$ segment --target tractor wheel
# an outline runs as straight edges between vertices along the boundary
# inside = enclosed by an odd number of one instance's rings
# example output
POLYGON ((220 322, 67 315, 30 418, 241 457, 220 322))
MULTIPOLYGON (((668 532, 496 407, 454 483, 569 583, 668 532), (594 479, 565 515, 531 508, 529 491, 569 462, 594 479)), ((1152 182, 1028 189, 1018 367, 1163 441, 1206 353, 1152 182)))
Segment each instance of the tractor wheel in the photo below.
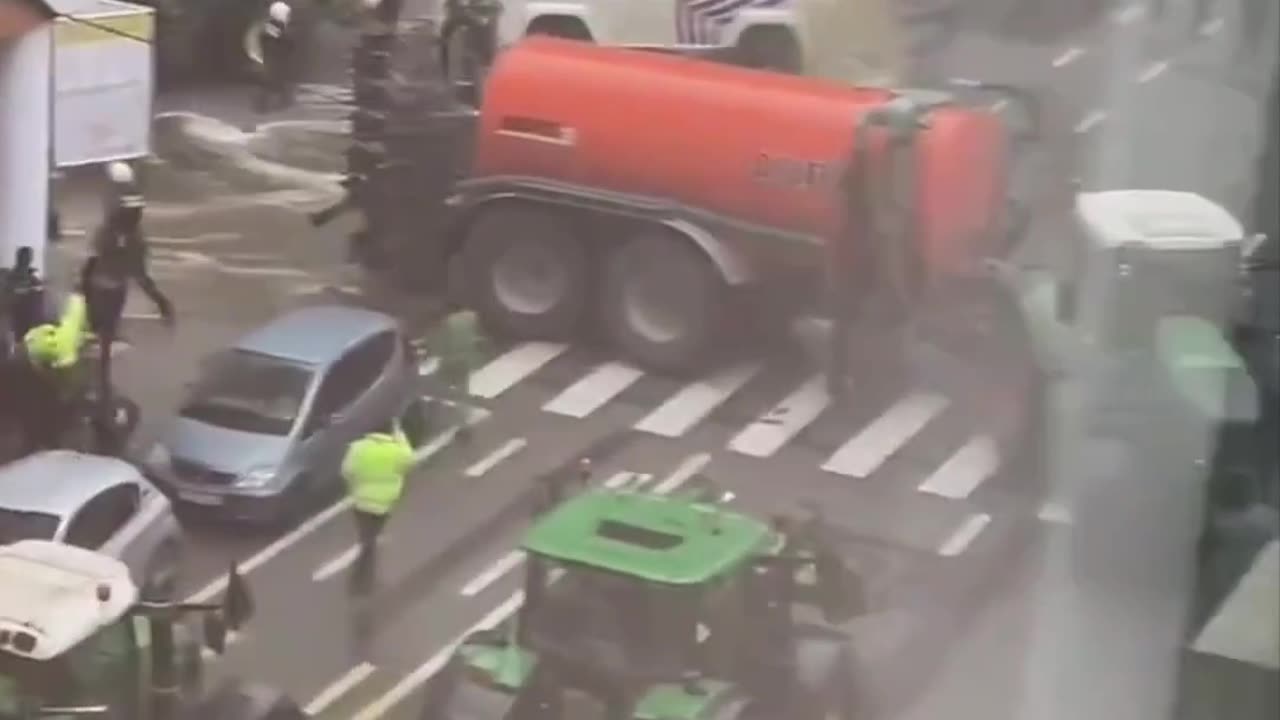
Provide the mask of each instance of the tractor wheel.
POLYGON ((574 334, 581 326, 590 293, 590 264, 586 249, 567 224, 550 212, 529 206, 509 204, 483 211, 468 232, 464 248, 469 295, 486 326, 501 334, 523 339, 564 339, 574 334))
POLYGON ((603 321, 608 333, 625 354, 639 364, 662 372, 678 374, 690 373, 706 367, 723 333, 727 303, 727 287, 711 263, 685 241, 671 233, 657 228, 646 228, 613 253, 608 265, 602 301, 603 321))

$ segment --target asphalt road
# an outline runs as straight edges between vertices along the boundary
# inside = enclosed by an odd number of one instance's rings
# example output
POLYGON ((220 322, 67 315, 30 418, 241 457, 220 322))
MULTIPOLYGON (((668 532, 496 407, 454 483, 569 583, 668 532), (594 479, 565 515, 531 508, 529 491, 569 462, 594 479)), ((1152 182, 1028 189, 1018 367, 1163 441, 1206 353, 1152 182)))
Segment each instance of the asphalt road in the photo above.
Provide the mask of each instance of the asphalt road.
MULTIPOLYGON (((216 667, 278 683, 328 718, 411 718, 421 684, 441 663, 449 643, 472 626, 499 621, 513 610, 519 563, 511 553, 525 518, 519 502, 537 475, 570 470, 583 455, 594 459, 598 483, 629 473, 647 491, 673 487, 692 471, 704 472, 733 490, 749 508, 793 510, 803 498, 816 497, 834 520, 860 525, 891 547, 892 560, 868 563, 892 607, 900 593, 921 593, 913 578, 937 575, 958 580, 938 593, 999 590, 986 609, 973 615, 936 685, 923 670, 895 672, 897 683, 919 697, 911 717, 992 718, 1020 716, 1008 685, 1020 672, 1036 597, 1032 589, 1037 554, 1010 560, 993 538, 1042 509, 1044 491, 1000 471, 1000 459, 981 438, 996 431, 954 397, 949 403, 900 378, 863 377, 852 410, 832 408, 813 381, 813 368, 801 353, 742 357, 749 371, 729 372, 691 389, 669 380, 630 373, 588 350, 564 350, 524 347, 499 357, 477 379, 477 390, 495 395, 467 448, 440 438, 423 451, 430 455, 387 533, 380 599, 386 618, 368 658, 353 652, 343 583, 355 535, 342 505, 335 506, 283 534, 260 534, 222 527, 192 526, 186 583, 193 597, 216 595, 219 576, 233 558, 247 571, 258 600, 258 616, 216 667), (994 565, 1011 573, 1005 582, 985 574, 994 565), (462 554, 442 553, 460 540, 468 541, 462 554)), ((1035 46, 966 38, 957 50, 956 72, 1035 87, 1046 101, 1052 130, 1036 178, 1037 242, 1051 245, 1063 235, 1066 181, 1078 174, 1103 187, 1180 178, 1206 190, 1228 184, 1208 177, 1204 158, 1183 168, 1170 148, 1198 146, 1219 94, 1229 92, 1201 79, 1189 103, 1188 76, 1160 43, 1148 53, 1142 15, 1123 13, 1063 44, 1035 46), (1159 146, 1128 165, 1142 169, 1142 178, 1111 170, 1093 178, 1116 127, 1160 133, 1159 146), (1183 125, 1165 121, 1175 114, 1198 119, 1183 125), (1124 99, 1141 98, 1136 111, 1124 99)), ((315 234, 296 213, 314 199, 288 195, 180 204, 153 213, 157 274, 174 292, 184 320, 177 337, 167 337, 139 311, 129 337, 144 351, 122 357, 122 383, 144 397, 152 421, 161 421, 201 355, 291 304, 321 300, 370 303, 405 316, 419 330, 428 310, 357 283, 341 270, 337 231, 315 234)), ((72 257, 80 246, 73 239, 60 251, 72 257)), ((947 637, 927 646, 939 658, 947 637)))

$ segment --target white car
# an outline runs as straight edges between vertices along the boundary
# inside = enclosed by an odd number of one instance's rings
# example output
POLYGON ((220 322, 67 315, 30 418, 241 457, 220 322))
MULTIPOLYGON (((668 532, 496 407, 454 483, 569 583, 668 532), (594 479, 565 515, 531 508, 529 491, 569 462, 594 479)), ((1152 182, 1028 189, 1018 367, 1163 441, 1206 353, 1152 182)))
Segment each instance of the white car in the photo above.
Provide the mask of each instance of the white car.
POLYGON ((183 550, 183 534, 167 497, 132 464, 118 459, 64 450, 40 452, 0 467, 0 546, 30 539, 51 540, 99 552, 119 559, 128 567, 144 598, 151 600, 171 599, 176 591, 183 550))

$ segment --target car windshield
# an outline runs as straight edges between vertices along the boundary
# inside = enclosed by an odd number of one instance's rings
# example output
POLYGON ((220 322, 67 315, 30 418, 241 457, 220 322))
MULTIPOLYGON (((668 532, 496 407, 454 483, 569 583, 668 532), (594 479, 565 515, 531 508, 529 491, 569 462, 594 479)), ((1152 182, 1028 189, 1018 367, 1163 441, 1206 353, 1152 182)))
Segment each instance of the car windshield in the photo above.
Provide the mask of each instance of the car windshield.
POLYGON ((60 520, 58 516, 39 512, 0 508, 0 545, 5 545, 28 539, 45 540, 54 539, 60 520))
POLYGON ((183 417, 224 428, 246 432, 286 436, 294 426, 312 378, 312 369, 272 356, 238 350, 233 350, 212 357, 195 389, 181 411, 183 417))

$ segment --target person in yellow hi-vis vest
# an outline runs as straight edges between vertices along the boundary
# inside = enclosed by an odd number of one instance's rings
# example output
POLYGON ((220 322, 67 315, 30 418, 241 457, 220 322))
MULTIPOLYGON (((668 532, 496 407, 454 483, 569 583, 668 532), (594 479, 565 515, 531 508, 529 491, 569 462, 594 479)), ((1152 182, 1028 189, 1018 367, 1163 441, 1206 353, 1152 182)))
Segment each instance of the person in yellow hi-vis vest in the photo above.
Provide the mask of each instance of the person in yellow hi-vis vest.
POLYGON ((365 435, 350 444, 342 463, 341 473, 352 502, 358 540, 358 552, 350 577, 350 589, 353 595, 366 596, 371 593, 375 577, 377 544, 389 515, 394 511, 402 496, 407 475, 414 462, 414 450, 397 422, 393 422, 391 426, 365 435))
POLYGON ((84 297, 79 293, 69 296, 59 322, 42 324, 30 329, 23 338, 25 356, 18 388, 25 411, 24 432, 27 452, 58 447, 74 419, 76 408, 84 392, 84 377, 80 360, 86 337, 87 309, 84 297))

